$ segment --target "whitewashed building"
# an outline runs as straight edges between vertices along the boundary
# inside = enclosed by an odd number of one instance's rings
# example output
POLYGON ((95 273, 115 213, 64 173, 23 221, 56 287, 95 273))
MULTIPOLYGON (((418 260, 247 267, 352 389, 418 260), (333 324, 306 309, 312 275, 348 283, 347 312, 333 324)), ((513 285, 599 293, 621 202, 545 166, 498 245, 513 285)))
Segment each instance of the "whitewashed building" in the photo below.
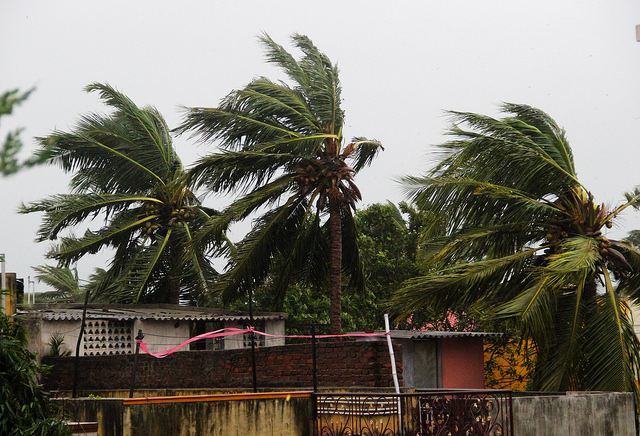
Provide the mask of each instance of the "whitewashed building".
MULTIPOLYGON (((137 335, 141 331, 149 351, 157 352, 176 347, 196 335, 226 328, 245 328, 250 324, 249 313, 209 308, 158 304, 150 305, 102 305, 90 304, 87 309, 84 332, 80 345, 80 356, 131 354, 135 352, 137 335)), ((82 321, 83 304, 40 304, 18 311, 19 322, 28 329, 29 349, 40 357, 51 354, 52 337, 61 340, 60 353, 67 352, 74 356, 82 321)), ((256 346, 273 346, 284 345, 285 313, 261 313, 253 314, 255 329, 273 336, 256 335, 256 346)), ((198 341, 179 350, 188 351, 192 349, 236 349, 250 346, 249 334, 242 334, 198 341)))

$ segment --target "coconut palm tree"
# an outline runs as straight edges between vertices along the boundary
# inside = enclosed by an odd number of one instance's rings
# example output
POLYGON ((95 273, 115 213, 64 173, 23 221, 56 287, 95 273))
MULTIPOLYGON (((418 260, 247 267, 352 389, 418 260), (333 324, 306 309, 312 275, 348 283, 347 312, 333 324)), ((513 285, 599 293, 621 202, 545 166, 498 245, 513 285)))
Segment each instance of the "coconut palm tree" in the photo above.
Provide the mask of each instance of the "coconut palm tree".
POLYGON ((82 292, 78 275, 77 268, 63 267, 59 267, 48 265, 41 265, 33 268, 36 272, 35 278, 42 282, 52 289, 38 294, 38 300, 45 302, 81 302, 84 298, 84 292, 82 292))
POLYGON ((201 251, 187 250, 194 231, 210 219, 211 210, 205 209, 190 189, 183 166, 174 149, 170 132, 162 116, 152 107, 140 108, 124 95, 107 85, 95 83, 85 88, 89 92, 98 92, 103 101, 114 109, 111 114, 90 114, 83 117, 71 132, 56 131, 39 140, 40 146, 39 155, 48 157, 48 163, 60 165, 65 172, 73 174, 70 193, 57 195, 21 207, 21 213, 44 212, 44 218, 38 232, 38 241, 54 240, 59 242, 48 252, 48 257, 57 260, 60 266, 65 267, 86 255, 111 247, 115 251, 106 273, 97 275, 99 282, 91 285, 93 291, 112 302, 159 302, 176 304, 183 300, 197 300, 215 272, 201 251), (79 224, 90 225, 97 221, 103 223, 99 229, 86 231, 82 237, 71 233, 61 236, 63 230, 72 230, 79 224))
POLYGON ((261 39, 265 47, 268 61, 280 67, 293 83, 275 82, 263 77, 255 79, 244 88, 230 93, 217 108, 193 108, 188 110, 186 119, 179 132, 193 131, 204 141, 217 140, 222 150, 201 159, 189 173, 198 184, 217 192, 232 192, 240 194, 203 235, 215 235, 232 223, 246 218, 256 212, 261 213, 254 227, 238 245, 222 283, 225 292, 251 288, 264 281, 278 256, 285 261, 285 267, 279 269, 275 283, 276 292, 283 292, 292 278, 304 276, 318 284, 328 274, 331 299, 330 319, 332 333, 340 332, 342 270, 350 272, 350 285, 360 287, 362 280, 352 212, 361 195, 353 180, 356 173, 368 165, 382 148, 379 142, 356 136, 346 145, 343 134, 344 115, 341 106, 341 91, 337 68, 306 36, 294 35, 291 40, 303 55, 299 61, 265 34, 261 39))
POLYGON ((640 294, 640 254, 628 244, 608 239, 603 232, 625 208, 638 202, 639 192, 628 194, 625 202, 615 208, 595 203, 592 194, 578 180, 571 151, 564 132, 546 113, 525 105, 505 104, 502 109, 506 115, 500 120, 476 114, 453 112, 452 140, 440 146, 444 157, 425 177, 406 177, 405 182, 410 196, 419 206, 437 213, 424 236, 422 252, 426 274, 410 280, 395 294, 392 305, 398 313, 405 315, 424 308, 473 310, 476 316, 511 318, 518 321, 524 337, 523 346, 537 359, 531 388, 551 391, 578 390, 637 391, 640 346, 630 318, 629 303, 637 301, 640 294))

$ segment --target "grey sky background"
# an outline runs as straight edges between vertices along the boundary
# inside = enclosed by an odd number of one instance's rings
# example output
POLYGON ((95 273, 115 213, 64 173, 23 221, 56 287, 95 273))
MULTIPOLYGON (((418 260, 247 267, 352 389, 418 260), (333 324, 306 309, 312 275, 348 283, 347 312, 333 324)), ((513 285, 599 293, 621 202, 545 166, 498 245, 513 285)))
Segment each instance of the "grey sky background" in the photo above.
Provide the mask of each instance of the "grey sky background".
MULTIPOLYGON (((376 202, 401 201, 404 193, 395 179, 424 172, 433 164, 432 145, 444 142, 449 123, 444 110, 472 111, 497 116, 500 102, 525 103, 545 110, 567 131, 579 177, 600 203, 621 204, 624 193, 640 183, 638 140, 640 136, 640 42, 636 42, 635 25, 640 23, 640 2, 630 0, 594 1, 432 0, 410 1, 349 0, 309 2, 273 0, 269 1, 17 1, 0 1, 0 90, 38 88, 12 116, 1 118, 0 135, 22 125, 27 154, 35 149, 34 136, 42 136, 54 129, 69 130, 82 113, 106 111, 95 94, 85 94, 82 89, 91 82, 109 83, 141 105, 157 106, 172 128, 179 124, 182 114, 179 106, 215 106, 230 90, 242 87, 256 76, 280 77, 278 71, 266 64, 257 36, 263 31, 291 50, 289 36, 295 32, 308 35, 340 67, 346 118, 345 137, 364 136, 381 140, 386 150, 356 180, 364 196, 360 207, 376 202)), ((32 169, 12 177, 0 179, 0 253, 6 253, 6 268, 20 277, 34 276, 32 267, 44 263, 47 244, 33 242, 41 216, 15 214, 19 204, 66 191, 69 178, 58 167, 32 169)), ((185 166, 214 148, 181 136, 174 141, 185 166)), ((640 213, 628 210, 608 236, 619 239, 640 226, 640 213)), ((104 266, 105 255, 79 263, 80 276, 86 278, 94 266, 104 266)), ((210 197, 204 202, 211 207, 223 207, 225 199, 210 197)))

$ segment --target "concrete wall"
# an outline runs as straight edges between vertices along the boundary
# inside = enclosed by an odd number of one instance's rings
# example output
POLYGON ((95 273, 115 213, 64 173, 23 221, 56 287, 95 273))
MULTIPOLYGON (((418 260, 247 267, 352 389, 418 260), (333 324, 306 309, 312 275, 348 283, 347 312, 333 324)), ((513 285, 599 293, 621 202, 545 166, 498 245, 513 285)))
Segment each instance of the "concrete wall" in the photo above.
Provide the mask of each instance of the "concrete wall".
MULTIPOLYGON (((129 400, 115 399, 64 399, 58 400, 71 420, 98 422, 100 436, 189 435, 239 436, 244 435, 277 435, 306 436, 312 434, 313 422, 313 400, 308 392, 242 394, 211 396, 137 398, 129 400)), ((566 395, 515 397, 513 402, 514 436, 635 436, 633 399, 631 393, 570 393, 566 395)))
MULTIPOLYGON (((138 319, 133 323, 132 338, 133 350, 135 350, 135 337, 141 329, 144 335, 144 341, 150 351, 155 353, 173 348, 183 343, 189 339, 190 335, 190 321, 171 321, 147 319, 143 320, 138 319)), ((188 345, 177 351, 189 351, 188 345)))
POLYGON ((556 435, 569 436, 636 436, 633 397, 631 393, 569 393, 565 395, 513 397, 514 435, 521 436, 552 436, 556 435))
POLYGON ((296 393, 286 394, 245 394, 225 396, 182 397, 126 400, 108 399, 68 399, 60 400, 65 411, 75 420, 99 422, 99 436, 202 435, 223 436, 260 435, 307 436, 312 434, 313 416, 313 404, 309 393, 296 393))
MULTIPOLYGON (((145 336, 144 341, 151 352, 158 352, 173 348, 187 341, 190 337, 190 321, 186 320, 179 321, 173 320, 136 319, 132 320, 122 321, 130 331, 126 352, 131 353, 135 352, 136 343, 135 338, 140 329, 145 336)), ((74 355, 81 324, 81 320, 46 320, 36 315, 31 314, 21 317, 20 322, 27 328, 28 336, 28 349, 37 355, 39 360, 50 354, 49 340, 53 334, 58 334, 64 337, 64 342, 61 351, 70 351, 74 355)), ((281 346, 286 344, 283 336, 285 331, 284 319, 258 321, 265 324, 259 330, 278 337, 262 336, 257 336, 264 341, 264 346, 281 346)), ((243 349, 243 335, 224 337, 225 349, 243 349)), ((225 327, 245 328, 245 324, 241 322, 226 322, 225 327)), ((81 347, 80 354, 94 350, 85 350, 84 346, 89 344, 88 339, 91 335, 85 335, 81 347)), ((116 323, 116 319, 89 319, 86 323, 109 322, 116 323)), ((178 351, 189 351, 190 347, 186 346, 178 351)), ((86 331, 91 330, 88 326, 86 331)))

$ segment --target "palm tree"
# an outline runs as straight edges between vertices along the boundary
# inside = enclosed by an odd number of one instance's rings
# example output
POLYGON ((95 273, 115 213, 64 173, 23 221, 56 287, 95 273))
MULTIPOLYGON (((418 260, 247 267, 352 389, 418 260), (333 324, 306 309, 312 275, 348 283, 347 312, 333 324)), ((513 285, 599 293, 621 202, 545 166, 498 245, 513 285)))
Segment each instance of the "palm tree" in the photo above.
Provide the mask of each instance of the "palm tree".
POLYGON ((278 257, 285 260, 285 266, 277 271, 276 292, 283 293, 292 277, 306 277, 317 284, 328 272, 331 299, 330 318, 332 333, 340 332, 342 268, 351 274, 350 286, 360 286, 362 281, 352 212, 361 195, 353 180, 355 174, 370 163, 382 147, 379 142, 359 137, 345 145, 343 134, 344 115, 341 108, 340 85, 337 68, 306 36, 294 35, 292 41, 304 54, 299 61, 265 34, 260 40, 266 48, 268 61, 279 66, 294 84, 275 82, 263 77, 255 79, 244 88, 230 93, 217 108, 191 108, 179 132, 194 130, 203 141, 217 140, 222 150, 200 160, 190 173, 199 186, 205 186, 216 192, 233 192, 241 194, 202 235, 215 235, 232 223, 246 218, 258 211, 262 212, 251 232, 239 244, 222 283, 226 293, 240 289, 247 290, 263 282, 278 257))
POLYGON ((91 284, 91 288, 104 299, 114 302, 159 302, 176 304, 183 300, 195 301, 205 290, 207 282, 215 272, 201 251, 188 250, 193 232, 209 220, 211 211, 203 208, 189 187, 183 166, 173 147, 169 129, 161 115, 152 107, 139 108, 128 98, 110 86, 96 83, 86 87, 87 92, 96 91, 113 110, 110 115, 92 114, 83 117, 72 132, 55 132, 40 139, 39 155, 48 157, 48 163, 60 165, 64 171, 73 174, 70 193, 53 196, 21 207, 21 213, 44 212, 44 218, 38 232, 38 241, 59 240, 47 254, 64 268, 86 255, 111 247, 115 250, 111 263, 104 274, 98 274, 99 282, 91 284), (105 222, 98 231, 87 230, 83 236, 59 235, 64 229, 71 230, 78 224, 88 224, 97 220, 105 222))
POLYGON ((640 345, 630 320, 629 301, 636 302, 640 294, 640 253, 627 244, 608 239, 602 233, 603 227, 610 227, 621 211, 638 202, 639 192, 627 195, 627 201, 617 207, 595 204, 592 194, 578 181, 571 151, 563 130, 544 112, 525 105, 505 104, 502 108, 506 116, 501 120, 470 113, 452 112, 454 123, 451 132, 455 139, 440 146, 445 156, 425 177, 407 177, 405 181, 410 196, 419 206, 437 213, 425 232, 422 250, 426 274, 407 282, 393 297, 393 306, 399 314, 407 315, 424 307, 471 310, 477 316, 517 319, 524 335, 523 345, 536 359, 531 388, 551 391, 586 390, 637 391, 640 345))
POLYGON ((84 294, 81 289, 78 275, 77 268, 63 267, 59 267, 48 265, 41 265, 33 268, 36 272, 35 278, 49 286, 52 290, 38 294, 38 300, 46 302, 82 302, 84 298, 84 294))

